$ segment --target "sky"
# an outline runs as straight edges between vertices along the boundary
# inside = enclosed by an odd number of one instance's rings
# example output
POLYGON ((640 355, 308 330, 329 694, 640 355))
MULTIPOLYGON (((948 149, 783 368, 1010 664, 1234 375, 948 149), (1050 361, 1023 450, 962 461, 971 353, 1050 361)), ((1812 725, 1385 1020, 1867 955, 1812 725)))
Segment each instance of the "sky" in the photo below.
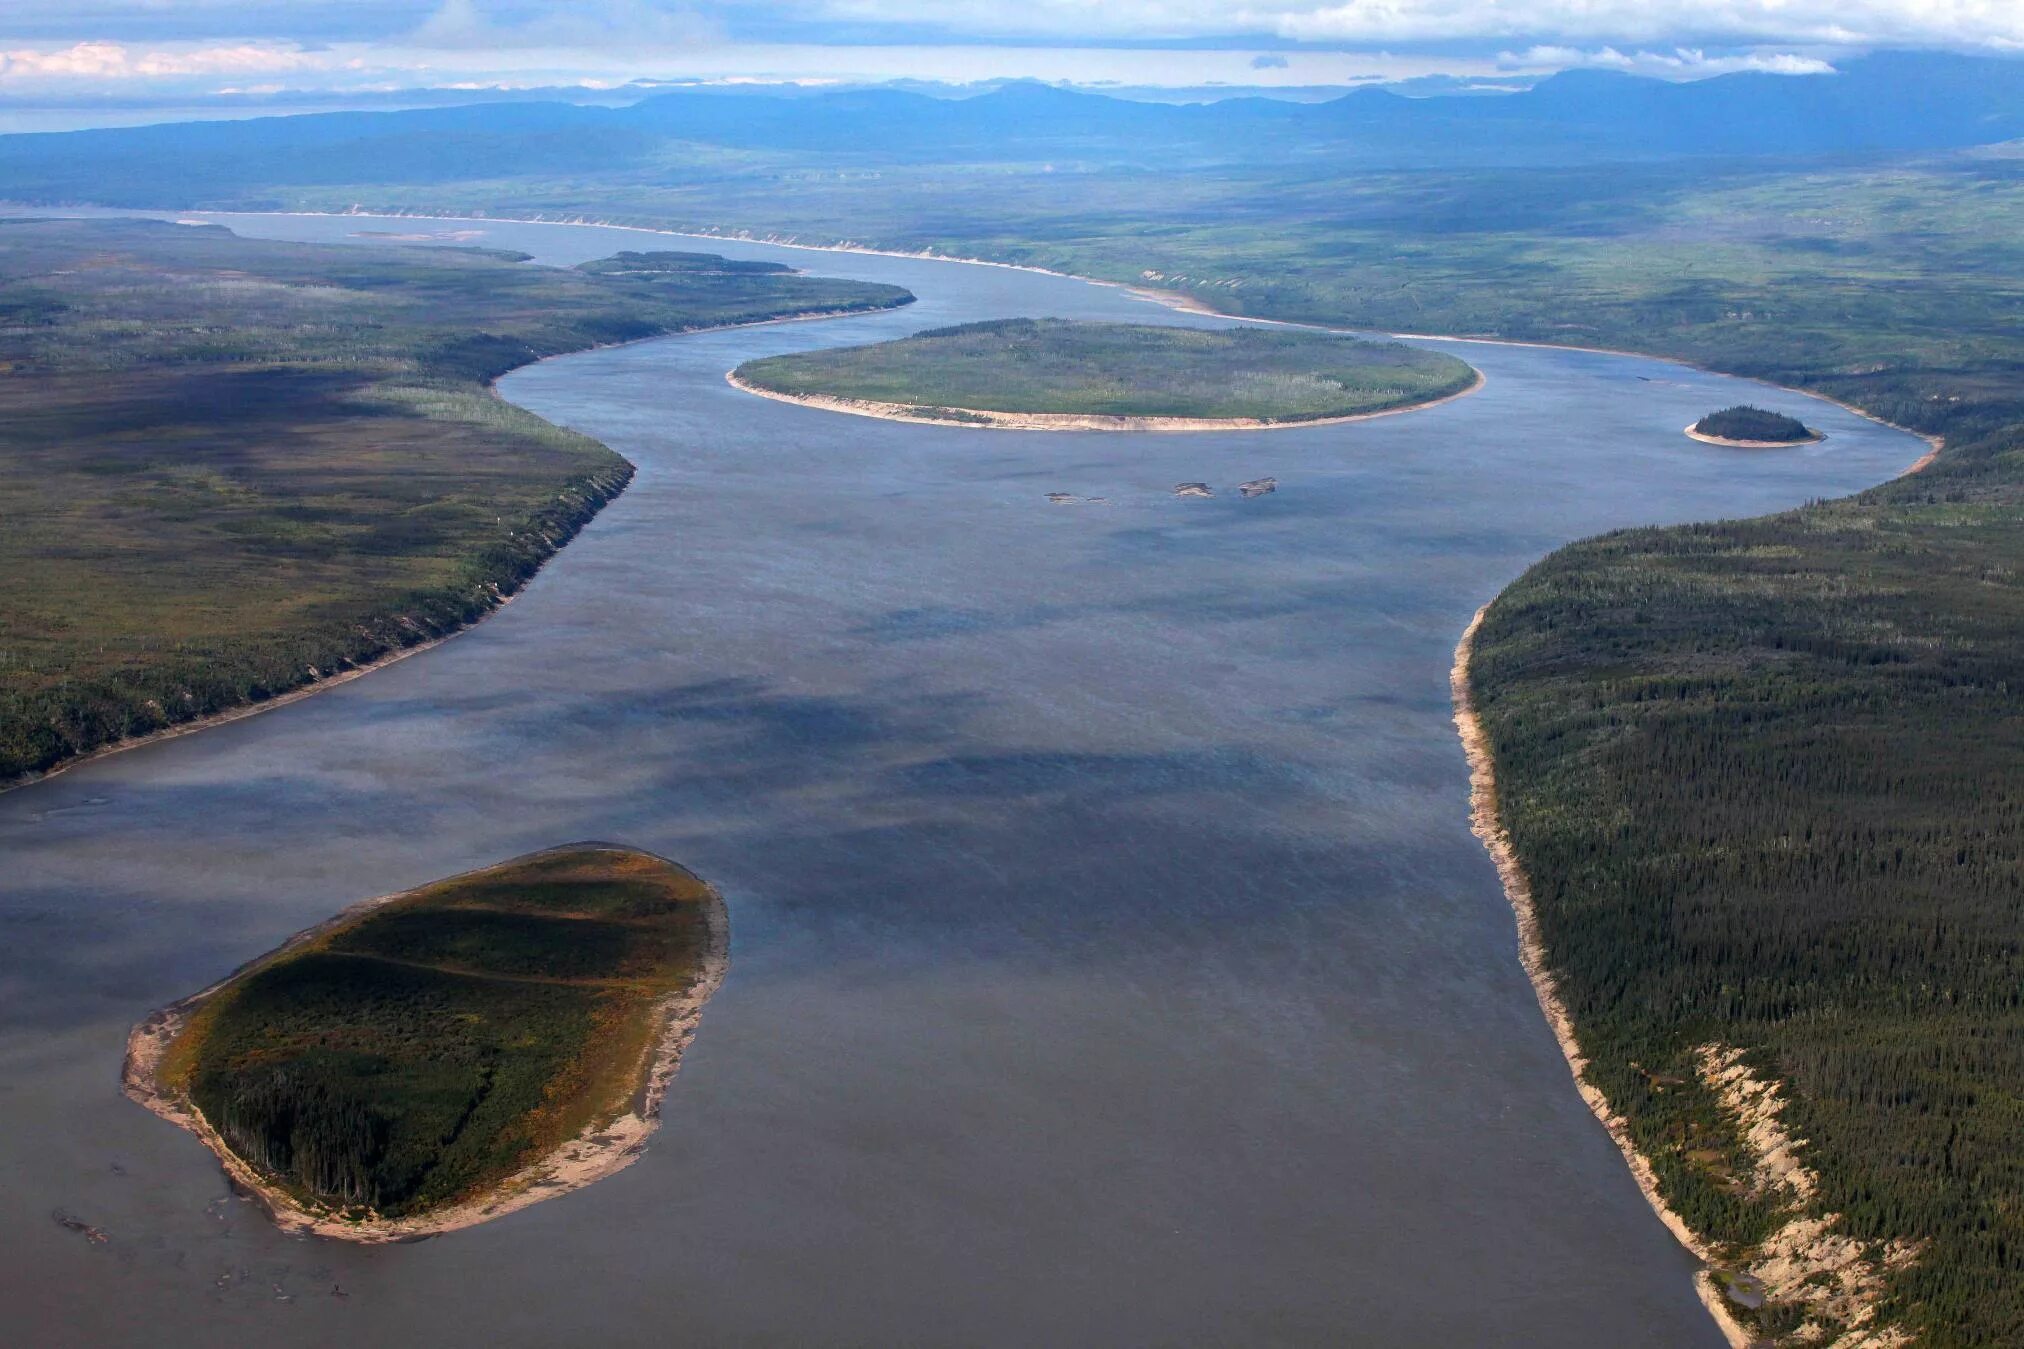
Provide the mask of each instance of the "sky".
POLYGON ((2024 0, 936 0, 153 0, 0 0, 0 103, 17 108, 214 107, 323 100, 334 106, 421 89, 574 86, 605 90, 635 80, 831 84, 907 79, 959 83, 1023 76, 1082 85, 1308 88, 1448 74, 1484 84, 1588 65, 1680 79, 1754 68, 1795 75, 1828 73, 1834 60, 1881 46, 2024 55, 2024 0))

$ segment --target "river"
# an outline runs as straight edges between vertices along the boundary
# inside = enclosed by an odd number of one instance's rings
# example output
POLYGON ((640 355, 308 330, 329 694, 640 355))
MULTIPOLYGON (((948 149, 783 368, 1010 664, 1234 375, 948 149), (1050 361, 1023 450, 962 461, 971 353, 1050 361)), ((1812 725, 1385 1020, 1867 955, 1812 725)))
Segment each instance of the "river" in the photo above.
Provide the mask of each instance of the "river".
MULTIPOLYGON (((894 313, 694 334, 555 359, 502 380, 505 397, 605 441, 640 465, 637 481, 501 613, 435 650, 275 712, 110 757, 0 799, 0 1337, 18 1345, 424 1345, 1720 1345, 1677 1247, 1576 1094, 1518 963, 1510 910, 1467 822, 1466 768, 1449 719, 1449 658, 1470 613, 1555 544, 1617 526, 1761 512, 1863 487, 1905 468, 1921 443, 1818 401, 1635 357, 1479 344, 1444 344, 1488 374, 1481 393, 1419 413, 1314 429, 1166 435, 1028 433, 886 423, 744 396, 721 377, 743 359, 1016 314, 1215 325, 1110 287, 1005 268, 728 243, 664 242, 908 286, 920 303, 894 313), (192 1138, 122 1099, 117 1076, 129 1025, 350 902, 565 841, 596 838, 668 854, 720 886, 732 911, 733 957, 643 1160, 617 1177, 495 1223, 419 1244, 367 1248, 281 1237, 192 1138), (1802 414, 1828 441, 1769 453, 1698 446, 1680 428, 1740 400, 1802 414), (107 1232, 102 1246, 52 1220, 59 1211, 107 1232), (1278 492, 1241 500, 1234 485, 1270 474, 1278 492), (1109 502, 1057 507, 1050 491, 1109 502)), ((491 224, 477 240, 565 264, 654 242, 589 227, 491 224)), ((240 232, 303 239, 472 226, 305 217, 232 217, 240 232)))

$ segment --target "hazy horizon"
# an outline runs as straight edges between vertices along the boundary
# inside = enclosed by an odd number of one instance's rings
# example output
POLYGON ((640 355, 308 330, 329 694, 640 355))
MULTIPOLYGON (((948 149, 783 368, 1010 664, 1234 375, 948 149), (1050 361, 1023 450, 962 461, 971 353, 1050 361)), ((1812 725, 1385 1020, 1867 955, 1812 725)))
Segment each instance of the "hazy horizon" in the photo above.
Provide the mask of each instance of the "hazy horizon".
POLYGON ((1018 78, 1153 98, 1205 98, 1250 93, 1306 99, 1377 83, 1411 92, 1510 91, 1563 69, 1608 69, 1679 81, 1748 70, 1800 76, 1832 73, 1837 63, 1884 47, 2008 56, 2024 53, 2024 8, 1977 0, 1808 0, 1781 6, 1554 0, 1409 0, 1384 7, 1292 0, 1259 6, 1214 0, 1134 0, 1097 7, 1052 0, 1013 5, 984 0, 930 7, 877 0, 706 0, 702 3, 619 0, 565 6, 553 0, 349 0, 308 9, 268 0, 161 5, 150 0, 21 1, 0 15, 0 130, 44 130, 278 112, 423 106, 518 95, 616 101, 648 85, 844 87, 914 82, 962 87, 1018 78))

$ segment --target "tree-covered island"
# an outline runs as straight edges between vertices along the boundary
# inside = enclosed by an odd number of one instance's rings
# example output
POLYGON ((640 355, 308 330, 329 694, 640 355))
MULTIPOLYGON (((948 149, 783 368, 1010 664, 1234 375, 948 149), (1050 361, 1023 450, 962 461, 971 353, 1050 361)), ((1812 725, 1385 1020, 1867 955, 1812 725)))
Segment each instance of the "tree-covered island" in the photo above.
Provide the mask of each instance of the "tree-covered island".
POLYGON ((387 1241, 463 1227, 589 1183, 628 1165, 657 1123, 659 1102, 728 959, 727 922, 720 897, 689 871, 653 855, 604 844, 578 844, 533 855, 351 908, 197 995, 155 1014, 132 1032, 125 1073, 128 1095, 199 1136, 285 1227, 363 1241, 387 1241))
POLYGON ((897 341, 747 361, 730 374, 733 383, 755 393, 839 410, 898 419, 1026 429, 1093 430, 1176 430, 1311 424, 1406 410, 1470 392, 1480 383, 1479 373, 1459 359, 1399 343, 1381 343, 1321 332, 1245 327, 1206 329, 1046 319, 1011 319, 925 331, 897 341))
POLYGON ((1814 443, 1825 437, 1793 417, 1749 405, 1739 405, 1706 415, 1688 429, 1689 436, 1706 442, 1745 447, 1769 447, 1814 443))

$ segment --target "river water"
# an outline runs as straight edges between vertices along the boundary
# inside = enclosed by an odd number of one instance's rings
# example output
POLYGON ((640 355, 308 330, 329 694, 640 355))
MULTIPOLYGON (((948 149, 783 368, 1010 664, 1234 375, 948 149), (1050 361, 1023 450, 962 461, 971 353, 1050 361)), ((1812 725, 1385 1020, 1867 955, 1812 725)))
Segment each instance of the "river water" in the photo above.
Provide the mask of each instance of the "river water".
MULTIPOLYGON (((1720 1345, 1690 1286, 1691 1261, 1647 1209, 1614 1149, 1578 1099, 1517 962, 1510 911, 1466 820, 1466 770, 1448 717, 1450 652, 1471 611, 1556 543, 1616 526, 1758 512, 1862 487, 1903 469, 1921 444, 1819 402, 1639 358, 1455 344, 1489 379, 1479 394, 1417 414, 1305 430, 1153 436, 985 431, 869 421, 740 395, 721 376, 742 359, 1015 314, 1204 324, 1118 290, 1009 269, 732 244, 673 243, 909 286, 921 302, 890 314, 690 335, 548 361, 502 381, 506 397, 606 441, 640 465, 638 480, 506 610, 438 649, 273 713, 100 761, 0 800, 0 1341, 24 1345, 1647 1345, 1720 1345), (130 1023, 354 900, 566 841, 609 838, 673 856, 721 886, 732 911, 733 959, 642 1161, 613 1179, 498 1222, 424 1243, 376 1249, 282 1237, 228 1187, 202 1146, 119 1096, 119 1058, 130 1023), (1704 412, 1746 399, 1797 413, 1831 434, 1821 446, 1759 453, 1695 445, 1679 429, 1704 412), (53 1220, 60 1210, 109 1234, 100 1246, 53 1220), (1269 474, 1279 491, 1243 501, 1234 484, 1269 474), (1051 506, 1051 491, 1106 498, 1109 505, 1051 506), (1214 499, 1173 498, 1186 480, 1211 482, 1214 499)), ((563 264, 652 243, 597 228, 492 224, 479 241, 563 264)), ((239 217, 242 233, 339 241, 384 221, 239 217)))

